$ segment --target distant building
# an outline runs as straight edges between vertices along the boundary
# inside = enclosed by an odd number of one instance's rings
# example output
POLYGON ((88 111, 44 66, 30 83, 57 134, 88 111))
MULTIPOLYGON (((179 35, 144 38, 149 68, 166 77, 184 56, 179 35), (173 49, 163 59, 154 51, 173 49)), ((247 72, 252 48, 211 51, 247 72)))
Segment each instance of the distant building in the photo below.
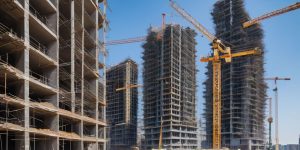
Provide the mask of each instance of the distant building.
POLYGON ((198 123, 198 130, 197 128, 198 132, 198 138, 197 136, 198 140, 198 149, 208 148, 207 147, 205 143, 206 141, 205 127, 203 126, 204 124, 203 125, 201 118, 198 123))
POLYGON ((144 116, 145 140, 146 150, 150 150, 158 147, 160 134, 161 123, 163 127, 162 134, 162 140, 163 148, 175 150, 189 150, 197 148, 197 131, 196 108, 196 60, 195 47, 196 43, 195 38, 196 34, 195 31, 189 28, 184 28, 178 25, 167 25, 164 31, 156 31, 150 28, 146 43, 143 45, 144 49, 143 57, 144 63, 143 76, 144 84, 143 88, 144 116))
POLYGON ((299 150, 299 144, 286 144, 288 145, 284 145, 280 147, 280 150, 299 150))
MULTIPOLYGON (((300 150, 300 145, 298 144, 289 144, 285 145, 279 145, 279 150, 300 150)), ((273 145, 273 150, 275 150, 276 145, 273 145)))
POLYGON ((107 70, 107 109, 106 113, 107 119, 109 126, 108 137, 109 135, 108 148, 110 150, 129 150, 136 146, 137 142, 137 111, 138 93, 137 88, 125 88, 125 87, 129 85, 136 85, 138 76, 137 64, 130 59, 128 59, 123 62, 107 70), (124 88, 118 91, 116 90, 119 88, 124 88))

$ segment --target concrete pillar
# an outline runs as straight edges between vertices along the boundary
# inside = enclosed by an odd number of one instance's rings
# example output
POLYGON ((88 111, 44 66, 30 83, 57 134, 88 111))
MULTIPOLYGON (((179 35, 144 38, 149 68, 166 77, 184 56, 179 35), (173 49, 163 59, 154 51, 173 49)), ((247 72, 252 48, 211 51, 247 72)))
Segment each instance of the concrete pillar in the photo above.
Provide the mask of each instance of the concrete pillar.
MULTIPOLYGON (((104 63, 103 68, 103 100, 105 104, 106 102, 106 48, 104 44, 103 46, 103 50, 102 51, 104 52, 103 61, 103 65, 104 63)), ((104 0, 104 4, 103 11, 104 15, 103 30, 103 43, 106 43, 106 27, 107 29, 106 24, 106 0, 104 0)), ((103 137, 106 141, 106 132, 107 128, 106 127, 103 127, 104 129, 103 137)), ((106 120, 106 110, 104 107, 103 112, 103 119, 106 120)), ((106 150, 106 144, 108 143, 104 142, 103 145, 103 150, 106 150)), ((96 15, 96 20, 98 26, 98 12, 96 15)), ((97 31, 96 38, 98 42, 98 33, 97 31)), ((98 54, 97 56, 97 64, 98 62, 98 54)))
MULTIPOLYGON (((81 84, 82 82, 81 88, 82 86, 81 95, 81 110, 82 110, 81 114, 83 117, 84 97, 84 88, 85 90, 84 83, 84 78, 85 80, 84 75, 84 30, 82 30, 82 36, 81 34, 82 39, 81 43, 82 47, 81 46, 82 54, 81 66, 82 72, 82 80, 81 84)), ((82 18, 82 22, 81 23, 82 27, 80 28, 84 29, 84 0, 81 0, 81 16, 77 16, 82 18)), ((83 130, 84 129, 83 124, 84 126, 82 119, 81 121, 80 134, 83 139, 84 135, 83 130)), ((81 150, 84 150, 84 141, 81 140, 80 142, 81 150)), ((76 10, 74 11, 78 11, 80 10, 76 10)))
POLYGON ((71 110, 74 114, 75 112, 75 1, 73 0, 71 2, 71 110))
POLYGON ((26 80, 25 78, 24 85, 24 99, 25 103, 24 116, 24 128, 25 126, 24 141, 25 146, 24 150, 29 150, 30 148, 30 142, 29 127, 30 123, 29 102, 29 80, 29 46, 30 42, 29 27, 29 0, 25 0, 24 5, 24 10, 25 8, 24 15, 24 42, 25 46, 24 55, 24 73, 26 80))

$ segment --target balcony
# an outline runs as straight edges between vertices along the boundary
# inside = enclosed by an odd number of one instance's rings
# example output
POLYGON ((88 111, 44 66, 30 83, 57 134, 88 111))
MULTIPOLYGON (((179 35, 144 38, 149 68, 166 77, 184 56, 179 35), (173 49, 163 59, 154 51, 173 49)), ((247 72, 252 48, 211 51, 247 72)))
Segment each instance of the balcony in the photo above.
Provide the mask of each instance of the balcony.
POLYGON ((40 11, 41 9, 43 13, 48 13, 46 14, 55 13, 57 11, 56 6, 56 0, 40 0, 38 1, 34 0, 30 0, 30 5, 34 7, 37 7, 40 11))
POLYGON ((12 52, 16 52, 21 51, 25 49, 24 41, 20 33, 17 33, 13 30, 17 30, 15 29, 9 28, 4 24, 0 22, 0 36, 1 34, 0 42, 1 48, 0 46, 1 52, 7 52, 11 53, 12 52))
POLYGON ((85 25, 85 27, 86 29, 95 28, 95 25, 96 21, 95 17, 91 15, 86 11, 84 11, 85 25))
POLYGON ((85 77, 90 78, 98 78, 99 76, 98 71, 97 73, 96 64, 95 66, 91 65, 93 64, 85 63, 84 68, 85 66, 85 77))
POLYGON ((52 95, 50 94, 56 94, 57 92, 53 85, 51 84, 55 83, 44 75, 38 73, 31 70, 29 71, 30 77, 30 90, 32 90, 37 93, 43 94, 47 95, 46 94, 52 95))
POLYGON ((43 67, 56 66, 59 64, 56 61, 57 58, 55 58, 56 56, 55 57, 46 46, 33 38, 32 36, 30 39, 30 58, 36 58, 34 59, 29 59, 33 61, 39 58, 40 58, 38 64, 43 67))
POLYGON ((0 3, 0 8, 6 12, 13 18, 17 20, 19 20, 19 18, 23 18, 24 16, 24 10, 23 5, 20 1, 12 0, 1 0, 0 3))
POLYGON ((17 55, 13 56, 9 57, 11 58, 0 56, 0 70, 2 73, 0 74, 0 78, 5 78, 4 73, 6 73, 6 79, 9 83, 10 80, 11 82, 21 80, 19 79, 24 79, 24 75, 22 71, 18 69, 16 65, 10 62, 13 58, 18 56, 20 55, 17 55))
POLYGON ((98 100, 101 105, 106 105, 104 98, 104 86, 100 81, 98 84, 98 100))
POLYGON ((88 49, 92 49, 96 47, 97 45, 96 38, 95 34, 94 36, 89 32, 86 30, 84 30, 85 45, 86 48, 88 49))
POLYGON ((85 80, 84 83, 84 89, 85 95, 88 99, 93 101, 96 102, 96 90, 91 87, 93 87, 89 82, 85 80))
POLYGON ((30 26, 33 26, 30 28, 34 29, 33 28, 37 31, 38 31, 42 34, 43 34, 47 35, 46 39, 55 39, 56 37, 56 32, 53 28, 55 27, 50 27, 52 26, 48 24, 48 20, 44 17, 41 16, 37 14, 34 14, 38 12, 33 12, 33 9, 31 12, 30 22, 30 26))

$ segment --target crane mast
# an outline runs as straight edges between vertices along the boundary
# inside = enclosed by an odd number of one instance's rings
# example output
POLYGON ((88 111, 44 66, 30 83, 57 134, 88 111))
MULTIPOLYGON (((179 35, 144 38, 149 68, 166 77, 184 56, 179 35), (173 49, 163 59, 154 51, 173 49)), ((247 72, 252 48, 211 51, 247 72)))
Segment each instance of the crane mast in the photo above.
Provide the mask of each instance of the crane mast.
POLYGON ((269 115, 268 119, 269 127, 269 145, 268 150, 272 150, 272 139, 271 130, 271 126, 273 121, 272 114, 272 98, 271 97, 266 99, 269 99, 269 115))
POLYGON ((280 80, 292 80, 289 78, 285 78, 274 77, 270 78, 265 78, 265 80, 273 80, 275 84, 275 88, 273 90, 275 93, 275 141, 276 143, 275 150, 279 150, 279 134, 278 119, 279 121, 278 116, 278 92, 277 81, 280 80))
POLYGON ((266 19, 270 18, 274 16, 276 16, 292 11, 300 8, 300 2, 298 2, 294 4, 278 10, 273 11, 269 13, 265 14, 261 16, 251 20, 244 23, 243 24, 243 28, 246 28, 258 23, 266 19))

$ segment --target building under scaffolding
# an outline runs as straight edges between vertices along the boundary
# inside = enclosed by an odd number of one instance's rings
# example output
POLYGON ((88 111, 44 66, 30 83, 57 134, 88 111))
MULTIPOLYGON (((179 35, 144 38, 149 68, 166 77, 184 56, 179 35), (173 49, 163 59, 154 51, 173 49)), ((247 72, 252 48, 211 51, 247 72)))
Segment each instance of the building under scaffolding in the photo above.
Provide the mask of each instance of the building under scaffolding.
POLYGON ((129 85, 137 85, 138 74, 138 70, 137 65, 133 60, 128 59, 123 62, 107 70, 107 112, 106 110, 107 121, 109 125, 108 136, 109 139, 108 144, 108 150, 130 150, 137 145, 137 118, 138 90, 136 87, 131 89, 129 85))
MULTIPOLYGON (((264 55, 263 51, 264 47, 262 42, 263 38, 263 32, 259 25, 254 25, 246 29, 242 29, 242 23, 250 19, 244 7, 244 0, 220 0, 215 3, 212 14, 215 25, 216 32, 216 36, 224 41, 229 42, 233 53, 242 51, 246 49, 252 49, 256 47, 260 48, 262 51, 262 55, 258 56, 245 56, 237 58, 233 58, 232 62, 228 64, 224 62, 222 65, 222 121, 222 147, 227 147, 231 149, 240 149, 244 150, 257 149, 263 149, 265 141, 264 130, 264 121, 265 117, 264 113, 265 107, 266 85, 263 79, 264 75, 264 55)), ((205 103, 204 116, 206 119, 206 126, 207 138, 210 148, 212 145, 212 103, 213 99, 212 76, 212 65, 208 63, 207 80, 203 83, 206 89, 204 93, 205 103)))
POLYGON ((104 5, 101 0, 28 0, 0 0, 0 104, 0 150, 77 150, 90 149, 104 150, 106 141, 105 136, 105 83, 101 78, 101 74, 106 72, 99 70, 99 63, 98 56, 104 54, 100 50, 101 46, 98 41, 99 34, 98 29, 102 27, 105 15, 99 10, 99 5, 104 5))
POLYGON ((183 28, 178 25, 167 25, 164 31, 153 29, 155 28, 150 28, 146 43, 143 45, 144 49, 143 57, 144 63, 143 77, 144 83, 143 97, 144 103, 144 118, 145 140, 145 146, 147 150, 158 147, 160 135, 160 128, 162 124, 162 142, 163 148, 176 149, 181 150, 188 149, 188 150, 197 148, 197 136, 196 105, 196 100, 195 96, 196 90, 195 46, 196 44, 195 39, 196 33, 192 30, 188 28, 183 28))

